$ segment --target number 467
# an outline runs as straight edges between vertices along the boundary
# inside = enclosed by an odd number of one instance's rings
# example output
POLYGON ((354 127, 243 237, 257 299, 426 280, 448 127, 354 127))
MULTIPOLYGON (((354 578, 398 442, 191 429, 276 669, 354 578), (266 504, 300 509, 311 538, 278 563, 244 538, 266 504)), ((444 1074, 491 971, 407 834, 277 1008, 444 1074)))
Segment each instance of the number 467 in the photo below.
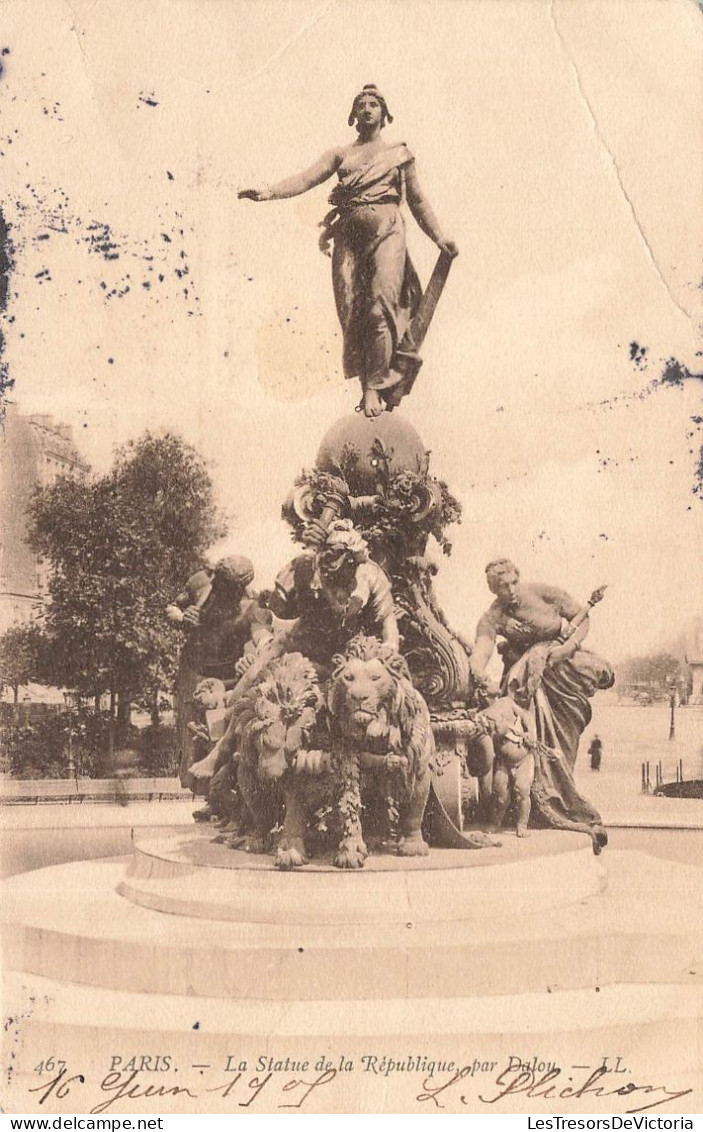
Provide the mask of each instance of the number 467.
POLYGON ((59 1072, 65 1068, 66 1064, 64 1060, 58 1059, 52 1056, 42 1061, 36 1066, 34 1068, 34 1072, 38 1074, 49 1073, 53 1073, 55 1070, 59 1072))

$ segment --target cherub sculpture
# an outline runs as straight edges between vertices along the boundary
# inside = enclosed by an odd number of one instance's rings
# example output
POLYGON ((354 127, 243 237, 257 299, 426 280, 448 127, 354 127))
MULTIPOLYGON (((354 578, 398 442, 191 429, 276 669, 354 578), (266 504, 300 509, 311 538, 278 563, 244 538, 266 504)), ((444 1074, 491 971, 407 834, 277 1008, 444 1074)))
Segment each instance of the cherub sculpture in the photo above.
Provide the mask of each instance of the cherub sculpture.
POLYGON ((468 744, 469 761, 479 773, 479 783, 484 785, 487 777, 492 779, 490 806, 491 832, 497 832, 502 825, 511 797, 516 807, 516 833, 518 837, 527 837, 531 806, 531 790, 534 779, 536 735, 534 721, 530 713, 508 696, 502 696, 476 715, 475 722, 481 730, 468 744))

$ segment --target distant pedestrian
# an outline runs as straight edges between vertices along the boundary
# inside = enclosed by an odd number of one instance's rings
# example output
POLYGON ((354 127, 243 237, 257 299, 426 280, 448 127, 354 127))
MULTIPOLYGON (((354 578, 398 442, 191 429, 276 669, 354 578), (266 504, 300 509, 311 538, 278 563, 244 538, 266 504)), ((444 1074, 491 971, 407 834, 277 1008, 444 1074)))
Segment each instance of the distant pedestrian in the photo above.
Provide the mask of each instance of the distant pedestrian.
POLYGON ((601 763, 603 751, 603 745, 601 740, 597 734, 593 738, 589 747, 590 766, 593 771, 599 771, 601 767, 601 763))

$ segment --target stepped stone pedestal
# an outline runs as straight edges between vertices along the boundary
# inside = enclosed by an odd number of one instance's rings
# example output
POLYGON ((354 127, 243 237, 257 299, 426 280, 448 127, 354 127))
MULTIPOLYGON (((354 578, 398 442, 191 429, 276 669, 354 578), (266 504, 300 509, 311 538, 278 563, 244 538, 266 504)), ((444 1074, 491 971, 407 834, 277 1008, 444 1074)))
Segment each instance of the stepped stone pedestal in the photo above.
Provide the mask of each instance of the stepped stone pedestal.
POLYGON ((434 850, 426 860, 373 855, 360 872, 343 872, 322 861, 290 874, 277 872, 268 857, 250 856, 215 843, 212 828, 186 827, 169 837, 137 839, 132 858, 73 863, 18 876, 4 885, 5 1000, 10 1021, 5 1034, 6 1112, 82 1113, 103 1105, 112 1113, 294 1111, 300 1101, 305 1112, 464 1112, 619 1112, 661 1100, 653 1113, 699 1111, 696 1091, 668 1100, 668 1094, 697 1088, 702 1076, 697 1030, 702 1000, 699 870, 624 851, 593 856, 587 837, 537 830, 526 842, 505 831, 502 847, 472 851, 434 850), (49 1088, 59 1071, 37 1071, 49 1058, 67 1063, 61 1081, 49 1088), (626 1084, 660 1091, 609 1095, 626 1084), (559 1097, 556 1088, 584 1087, 583 1095, 559 1097))

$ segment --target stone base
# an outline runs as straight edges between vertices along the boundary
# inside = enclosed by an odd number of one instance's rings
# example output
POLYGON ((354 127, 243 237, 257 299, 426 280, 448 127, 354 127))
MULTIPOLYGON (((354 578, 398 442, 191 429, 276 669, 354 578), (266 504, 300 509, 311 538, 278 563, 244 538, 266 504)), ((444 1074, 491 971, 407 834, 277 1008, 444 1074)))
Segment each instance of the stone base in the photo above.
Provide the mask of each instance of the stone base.
MULTIPOLYGON (((525 843, 506 833, 503 848, 472 852, 434 851, 420 862, 373 856, 361 872, 345 873, 321 863, 292 874, 276 872, 269 858, 248 857, 213 843, 213 830, 189 828, 171 838, 141 841, 131 860, 83 862, 27 873, 6 882, 4 895, 6 995, 12 1022, 6 1034, 6 1062, 12 1069, 6 1112, 85 1112, 109 1099, 109 1113, 239 1111, 269 1072, 271 1076, 247 1110, 275 1113, 304 1094, 300 1083, 330 1073, 303 1103, 309 1112, 436 1112, 433 1098, 417 1099, 467 1065, 474 1068, 441 1095, 446 1111, 619 1112, 633 1109, 630 1099, 588 1093, 571 1099, 512 1091, 489 1108, 481 1098, 502 1091, 497 1081, 515 1059, 530 1062, 533 1086, 546 1071, 585 1080, 604 1058, 621 1058, 627 1073, 606 1075, 607 1088, 641 1082, 676 1090, 695 1088, 702 1078, 695 1030, 703 1001, 700 872, 633 852, 609 852, 595 859, 585 837, 539 830, 525 843), (84 1075, 62 1102, 53 1092, 39 1109, 36 1086, 51 1079, 34 1071, 50 1054, 67 1062, 67 1073, 84 1075), (163 1090, 146 1106, 143 1092, 114 1096, 134 1070, 133 1088, 163 1090), (384 1057, 407 1065, 386 1075, 379 1067, 384 1057), (453 1070, 426 1069, 437 1060, 455 1064, 453 1070)), ((696 1112, 701 1098, 688 1093, 654 1112, 696 1112)))
POLYGON ((211 826, 197 828, 189 827, 181 835, 139 839, 125 876, 116 890, 134 904, 182 916, 245 923, 297 926, 368 927, 437 928, 440 936, 452 925, 492 921, 508 912, 512 918, 541 913, 582 899, 596 892, 603 876, 586 837, 536 830, 527 840, 518 840, 512 831, 503 834, 501 846, 477 850, 434 850, 426 857, 400 858, 391 851, 370 854, 362 870, 341 870, 333 866, 329 856, 290 872, 275 869, 271 855, 251 855, 217 842, 211 826), (536 871, 534 862, 549 857, 548 867, 536 871))

